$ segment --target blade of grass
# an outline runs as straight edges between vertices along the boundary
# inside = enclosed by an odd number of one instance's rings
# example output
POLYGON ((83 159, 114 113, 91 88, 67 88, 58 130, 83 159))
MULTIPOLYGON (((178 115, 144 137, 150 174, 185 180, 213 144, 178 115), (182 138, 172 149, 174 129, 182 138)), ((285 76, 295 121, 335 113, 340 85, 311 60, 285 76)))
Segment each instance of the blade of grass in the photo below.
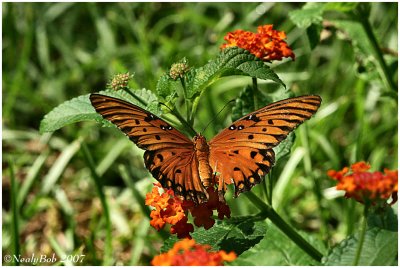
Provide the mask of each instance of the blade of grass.
POLYGON ((278 179, 274 188, 274 191, 272 203, 274 204, 276 210, 279 211, 280 207, 284 202, 281 201, 285 198, 285 193, 288 188, 292 187, 290 184, 290 180, 296 168, 305 154, 305 150, 302 148, 296 148, 291 155, 278 179))
POLYGON ((148 218, 144 218, 141 222, 140 226, 142 227, 138 228, 137 229, 132 240, 133 245, 132 247, 130 263, 129 265, 134 266, 139 265, 140 255, 141 257, 144 248, 145 242, 146 237, 150 226, 148 218))
POLYGON ((109 167, 114 163, 117 158, 125 149, 129 147, 131 143, 127 139, 123 138, 125 139, 119 139, 118 141, 101 161, 98 165, 96 169, 96 173, 100 176, 102 176, 109 167))
MULTIPOLYGON (((127 169, 125 165, 121 165, 118 167, 122 178, 127 186, 131 189, 133 195, 141 209, 144 215, 149 219, 151 219, 150 216, 151 211, 149 207, 145 205, 145 200, 141 193, 137 190, 132 180, 131 181, 132 175, 133 174, 129 174, 129 169, 127 169)), ((167 232, 163 229, 161 229, 158 233, 163 239, 167 239, 169 236, 167 232)))
MULTIPOLYGON (((18 194, 17 191, 17 185, 16 185, 14 169, 13 164, 11 160, 9 160, 10 181, 11 183, 11 201, 12 223, 11 222, 12 229, 12 234, 13 255, 11 256, 19 256, 20 254, 19 233, 19 217, 17 199, 18 194)), ((15 266, 19 266, 19 262, 14 258, 12 258, 15 266)))
POLYGON ((323 240, 327 242, 329 235, 327 225, 328 227, 328 219, 329 215, 326 213, 322 204, 322 198, 323 200, 321 185, 319 179, 314 176, 310 150, 309 137, 308 130, 308 126, 304 124, 299 130, 300 138, 301 142, 305 149, 305 153, 303 158, 304 168, 305 173, 307 178, 311 179, 314 183, 313 184, 313 191, 315 198, 316 196, 319 212, 319 216, 322 222, 320 230, 320 234, 323 240))
POLYGON ((39 172, 42 167, 47 159, 49 155, 49 151, 46 151, 39 155, 39 156, 35 161, 29 170, 26 178, 22 183, 21 187, 18 194, 17 201, 18 207, 21 207, 23 204, 29 191, 34 183, 38 177, 39 172))
MULTIPOLYGON (((51 246, 54 251, 60 258, 69 255, 56 240, 53 235, 51 235, 47 237, 47 238, 51 246)), ((65 258, 61 264, 65 265, 66 266, 74 266, 74 264, 67 258, 65 258)), ((59 261, 60 263, 61 259, 59 259, 58 263, 59 261)))
POLYGON ((103 191, 101 182, 100 178, 96 172, 96 168, 92 157, 86 145, 82 142, 82 151, 86 162, 91 172, 96 188, 98 194, 103 208, 106 227, 106 235, 104 253, 103 265, 112 265, 112 243, 111 222, 109 208, 105 195, 103 191))
POLYGON ((137 190, 131 178, 128 173, 128 169, 123 165, 119 165, 118 168, 120 174, 124 182, 131 190, 134 198, 135 198, 143 213, 149 220, 150 218, 150 211, 149 207, 145 205, 145 200, 141 193, 137 190))
POLYGON ((41 191, 42 195, 47 195, 54 187, 55 184, 62 174, 64 170, 73 156, 78 152, 84 138, 80 137, 77 139, 64 149, 48 173, 43 180, 43 185, 41 191))
POLYGON ((54 190, 54 195, 64 214, 64 218, 68 225, 68 227, 65 231, 65 235, 67 239, 67 251, 72 252, 75 246, 74 236, 74 232, 76 225, 75 219, 74 218, 75 212, 71 204, 68 199, 66 194, 64 190, 58 187, 54 190))

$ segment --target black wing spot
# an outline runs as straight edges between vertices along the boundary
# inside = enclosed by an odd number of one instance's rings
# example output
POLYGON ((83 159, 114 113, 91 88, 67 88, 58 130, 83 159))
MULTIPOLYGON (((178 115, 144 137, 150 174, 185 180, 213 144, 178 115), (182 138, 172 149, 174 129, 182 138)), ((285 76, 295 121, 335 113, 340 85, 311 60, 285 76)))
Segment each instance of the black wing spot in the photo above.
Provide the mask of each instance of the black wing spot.
POLYGON ((285 139, 286 137, 286 135, 282 134, 280 135, 274 135, 277 140, 281 141, 285 139))
POLYGON ((289 132, 293 129, 291 127, 285 126, 280 126, 279 128, 284 131, 287 132, 289 132))
POLYGON ((175 152, 171 152, 171 153, 173 156, 177 154, 175 152))
POLYGON ((132 142, 137 143, 139 139, 137 136, 129 136, 129 138, 132 142))
POLYGON ((240 168, 236 167, 234 167, 234 171, 240 171, 240 168))
POLYGON ((177 169, 175 172, 175 173, 179 173, 177 174, 181 173, 181 169, 177 169))
POLYGON ((161 137, 159 135, 155 135, 155 137, 157 140, 161 140, 161 137))
POLYGON ((145 128, 143 128, 143 132, 147 132, 147 129, 145 128))
POLYGON ((267 131, 267 128, 263 128, 262 131, 265 132, 267 131))
POLYGON ((241 124, 238 128, 238 130, 240 130, 244 129, 244 126, 242 125, 241 124))
POLYGON ((163 125, 162 125, 159 127, 163 130, 166 130, 166 127, 163 125))
POLYGON ((170 126, 167 126, 168 131, 169 130, 170 130, 174 129, 170 126))
POLYGON ((253 160, 258 153, 255 151, 251 151, 250 155, 253 160))
POLYGON ((251 139, 249 140, 254 139, 254 134, 253 136, 252 134, 248 136, 248 139, 251 139))
POLYGON ((163 162, 163 156, 161 154, 157 154, 157 158, 161 161, 159 162, 163 162))
POLYGON ((137 119, 135 119, 135 124, 138 125, 140 124, 140 121, 137 119))
POLYGON ((143 119, 147 122, 149 122, 155 119, 155 116, 151 114, 148 114, 147 117, 146 117, 143 119))
POLYGON ((234 150, 236 151, 232 151, 234 152, 232 153, 239 154, 239 150, 234 150))
POLYGON ((255 122, 258 122, 262 120, 256 116, 257 115, 252 114, 248 116, 247 119, 247 120, 251 120, 255 122))
POLYGON ((273 121, 274 120, 270 119, 268 120, 268 124, 273 125, 273 121))
POLYGON ((236 128, 236 126, 235 125, 231 125, 229 128, 229 130, 235 130, 236 128))

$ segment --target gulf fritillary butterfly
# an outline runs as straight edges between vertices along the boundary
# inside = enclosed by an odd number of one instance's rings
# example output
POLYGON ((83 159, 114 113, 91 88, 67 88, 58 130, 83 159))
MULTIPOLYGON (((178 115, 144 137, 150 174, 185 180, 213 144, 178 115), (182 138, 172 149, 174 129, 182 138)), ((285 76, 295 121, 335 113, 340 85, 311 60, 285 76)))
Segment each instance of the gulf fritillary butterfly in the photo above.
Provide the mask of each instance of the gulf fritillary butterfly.
POLYGON ((206 188, 213 183, 213 174, 219 173, 219 192, 223 194, 222 185, 234 183, 236 197, 242 192, 248 191, 254 186, 262 181, 262 177, 269 172, 275 161, 275 155, 272 148, 278 145, 292 131, 316 112, 320 106, 321 98, 316 95, 310 95, 291 98, 272 103, 239 119, 223 130, 207 143, 204 136, 198 134, 191 140, 163 120, 151 113, 131 103, 115 98, 98 94, 91 94, 90 99, 95 110, 107 120, 113 123, 121 130, 140 148, 145 150, 144 157, 145 166, 164 188, 170 188, 179 196, 197 203, 201 203, 209 199, 206 188))

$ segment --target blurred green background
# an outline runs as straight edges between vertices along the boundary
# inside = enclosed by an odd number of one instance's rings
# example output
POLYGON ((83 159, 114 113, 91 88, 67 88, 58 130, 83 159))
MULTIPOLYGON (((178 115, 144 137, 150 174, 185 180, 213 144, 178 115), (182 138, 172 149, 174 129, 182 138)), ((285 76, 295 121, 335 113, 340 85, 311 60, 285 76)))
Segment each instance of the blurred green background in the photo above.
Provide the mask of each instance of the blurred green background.
MULTIPOLYGON (((255 31, 258 25, 273 24, 275 29, 287 32, 288 42, 296 54, 296 61, 285 60, 271 65, 289 89, 297 95, 318 94, 324 101, 316 116, 296 131, 297 140, 290 156, 276 164, 273 175, 277 181, 274 196, 274 206, 280 214, 295 227, 314 234, 331 246, 353 231, 362 209, 350 201, 338 199, 332 188, 335 184, 326 175, 327 169, 339 169, 356 161, 370 161, 374 170, 397 169, 398 142, 397 121, 397 100, 388 94, 370 57, 362 53, 346 32, 334 26, 331 21, 343 19, 346 15, 333 12, 324 16, 320 43, 312 50, 305 31, 295 26, 288 16, 289 12, 303 7, 301 3, 2 3, 3 41, 2 48, 2 135, 3 177, 2 184, 3 210, 2 255, 18 252, 25 256, 35 254, 85 254, 83 265, 148 265, 165 239, 165 233, 158 233, 149 226, 148 214, 141 202, 155 181, 144 168, 141 151, 116 129, 106 129, 93 122, 82 122, 65 127, 53 133, 39 134, 39 124, 44 115, 63 102, 77 96, 103 90, 114 73, 133 72, 132 88, 154 90, 158 79, 174 63, 186 56, 191 66, 202 66, 217 55, 225 34, 236 29, 255 31), (104 257, 107 223, 101 203, 102 193, 107 200, 111 217, 112 256, 104 257), (103 186, 100 192, 96 190, 82 150, 83 143, 89 149, 103 186), (19 240, 13 238, 17 232, 19 240)), ((371 7, 370 21, 382 51, 397 83, 398 18, 397 3, 373 3, 371 7)), ((220 80, 209 88, 201 99, 196 128, 199 132, 228 101, 237 97, 250 80, 242 77, 231 77, 220 80)), ((256 209, 244 196, 228 200, 233 216, 257 213, 256 209)), ((208 139, 228 124, 219 123, 211 126, 206 134, 208 139)), ((259 82, 265 92, 279 90, 278 85, 270 82, 259 82)))

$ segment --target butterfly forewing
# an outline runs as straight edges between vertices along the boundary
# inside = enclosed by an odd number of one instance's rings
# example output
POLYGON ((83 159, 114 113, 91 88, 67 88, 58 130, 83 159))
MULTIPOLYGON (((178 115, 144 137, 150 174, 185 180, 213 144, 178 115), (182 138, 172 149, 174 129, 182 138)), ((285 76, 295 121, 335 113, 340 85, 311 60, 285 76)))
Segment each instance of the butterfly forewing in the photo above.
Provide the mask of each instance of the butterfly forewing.
POLYGON ((319 96, 312 95, 286 99, 271 104, 247 115, 234 122, 227 128, 222 131, 209 142, 210 148, 210 164, 212 168, 220 174, 226 183, 234 182, 236 196, 240 193, 251 189, 251 187, 260 182, 263 176, 268 173, 275 161, 275 157, 272 148, 279 144, 292 131, 299 125, 312 116, 320 106, 321 100, 319 96))
POLYGON ((122 100, 107 96, 98 94, 91 94, 90 97, 91 102, 96 111, 119 128, 139 147, 146 150, 144 156, 145 165, 156 179, 165 187, 173 189, 175 193, 187 199, 192 200, 197 203, 207 198, 207 193, 202 184, 198 174, 197 165, 193 142, 180 132, 171 126, 166 122, 153 114, 139 107, 122 100))

